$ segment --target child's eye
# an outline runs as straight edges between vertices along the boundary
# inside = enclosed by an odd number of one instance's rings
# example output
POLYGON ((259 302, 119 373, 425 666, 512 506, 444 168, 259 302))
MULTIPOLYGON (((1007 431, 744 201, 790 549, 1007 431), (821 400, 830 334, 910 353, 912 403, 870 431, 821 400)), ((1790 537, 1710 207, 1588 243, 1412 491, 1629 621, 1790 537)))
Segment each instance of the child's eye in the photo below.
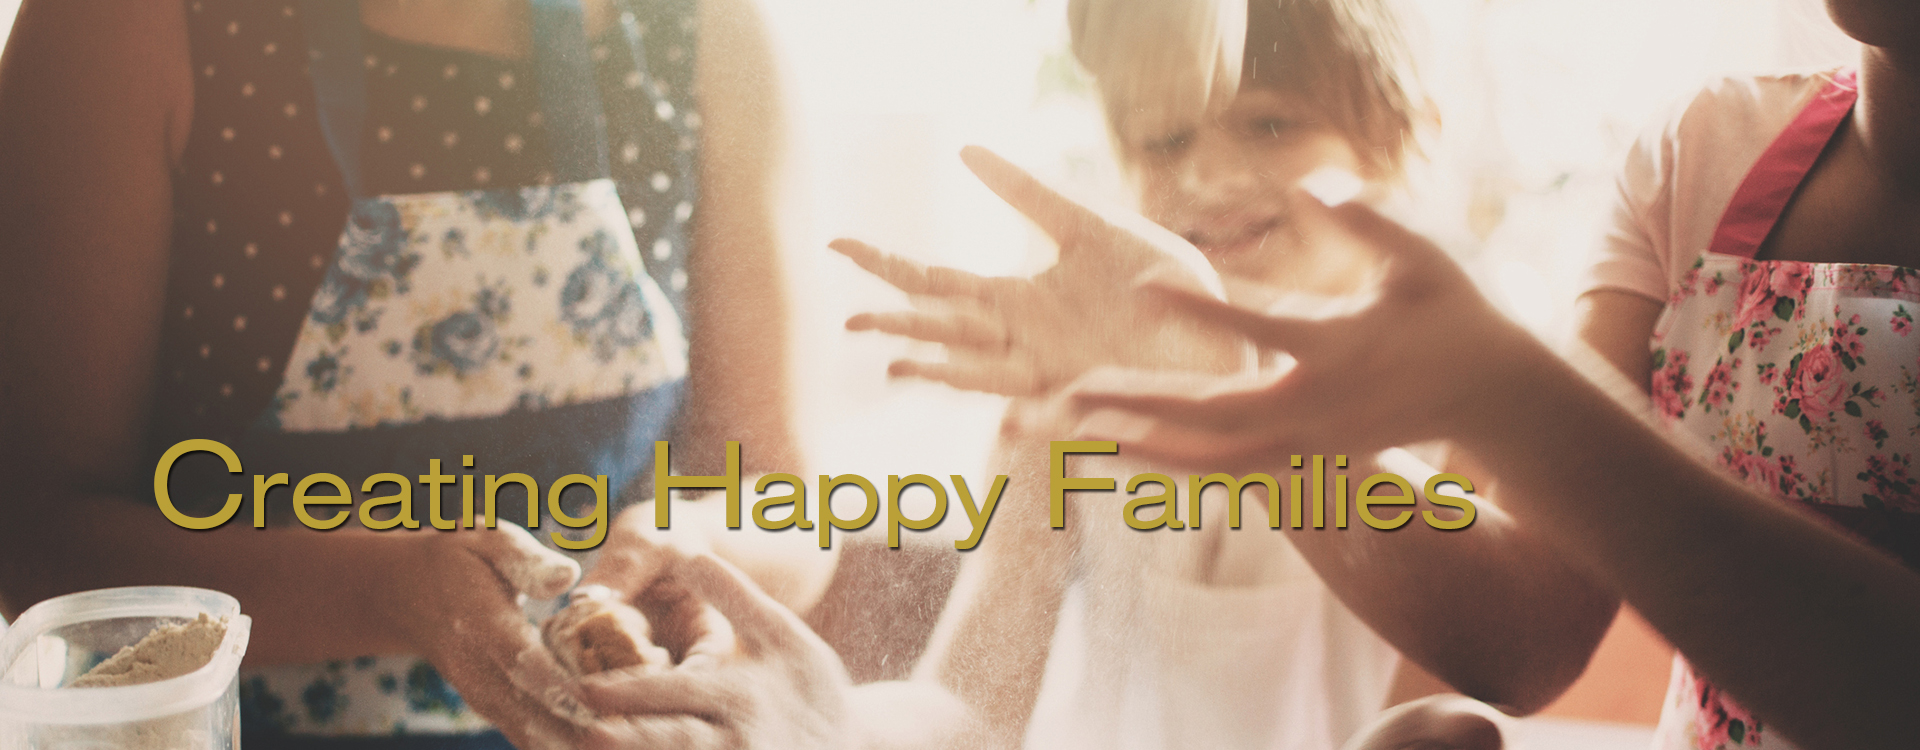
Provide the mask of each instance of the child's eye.
POLYGON ((1181 131, 1161 137, 1149 139, 1143 145, 1143 150, 1150 154, 1159 155, 1175 155, 1184 150, 1190 143, 1193 135, 1192 131, 1181 131))

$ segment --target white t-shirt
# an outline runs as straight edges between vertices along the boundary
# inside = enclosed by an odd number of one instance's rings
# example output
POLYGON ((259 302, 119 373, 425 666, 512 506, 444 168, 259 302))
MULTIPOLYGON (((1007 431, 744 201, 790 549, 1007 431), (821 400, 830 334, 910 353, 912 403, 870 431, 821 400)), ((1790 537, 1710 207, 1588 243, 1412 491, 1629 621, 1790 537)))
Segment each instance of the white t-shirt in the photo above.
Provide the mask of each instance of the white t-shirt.
MULTIPOLYGON (((1026 742, 1028 748, 1099 748, 1103 750, 1336 750, 1386 705, 1399 655, 1333 595, 1283 532, 1269 529, 1265 506, 1249 491, 1243 505, 1242 529, 1229 530, 1225 488, 1215 485, 1203 494, 1203 527, 1145 532, 1128 528, 1119 515, 1128 493, 1090 494, 1068 505, 1079 534, 1075 558, 1076 576, 1062 609, 1026 742)), ((1110 463, 1090 462, 1079 475, 1125 477, 1153 469, 1117 459, 1110 463)), ((1416 463, 1392 469, 1412 478, 1425 468, 1416 463)), ((1139 511, 1143 519, 1159 515, 1156 507, 1139 511)), ((1180 518, 1190 523, 1182 496, 1180 518)), ((1349 530, 1310 533, 1375 533, 1349 530)), ((1147 485, 1137 495, 1155 494, 1147 485)))
POLYGON ((1830 78, 1830 71, 1724 79, 1705 88, 1664 124, 1642 135, 1631 150, 1618 181, 1618 194, 1609 227, 1583 282, 1583 291, 1614 289, 1636 293, 1664 303, 1681 276, 1707 248, 1721 218, 1744 177, 1765 150, 1830 78))

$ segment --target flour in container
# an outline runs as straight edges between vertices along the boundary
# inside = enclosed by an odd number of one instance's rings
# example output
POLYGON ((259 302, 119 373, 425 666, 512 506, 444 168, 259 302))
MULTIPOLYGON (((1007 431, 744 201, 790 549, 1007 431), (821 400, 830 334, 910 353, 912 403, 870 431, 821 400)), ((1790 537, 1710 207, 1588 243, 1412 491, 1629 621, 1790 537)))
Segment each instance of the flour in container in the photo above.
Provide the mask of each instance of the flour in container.
POLYGON ((108 687, 135 685, 175 678, 192 672, 207 664, 225 637, 227 626, 226 618, 215 619, 202 612, 195 620, 179 624, 159 626, 132 646, 123 647, 120 651, 73 680, 67 687, 77 688, 108 687))

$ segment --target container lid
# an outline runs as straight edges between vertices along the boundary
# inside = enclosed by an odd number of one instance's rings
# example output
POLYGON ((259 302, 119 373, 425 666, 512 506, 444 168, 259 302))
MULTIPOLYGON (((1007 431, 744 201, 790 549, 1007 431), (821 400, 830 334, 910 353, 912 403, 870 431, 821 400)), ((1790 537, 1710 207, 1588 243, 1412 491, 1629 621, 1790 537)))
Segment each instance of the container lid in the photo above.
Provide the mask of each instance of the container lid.
POLYGON ((155 586, 100 589, 61 596, 33 605, 0 636, 0 719, 59 725, 103 724, 159 718, 199 708, 219 699, 235 679, 249 639, 251 619, 239 613, 239 602, 224 592, 188 587, 155 586), (134 618, 194 619, 201 614, 226 619, 226 634, 207 663, 194 671, 171 679, 128 686, 75 688, 57 687, 65 672, 65 644, 51 632, 87 622, 134 618), (43 659, 57 659, 61 664, 41 664, 43 659))

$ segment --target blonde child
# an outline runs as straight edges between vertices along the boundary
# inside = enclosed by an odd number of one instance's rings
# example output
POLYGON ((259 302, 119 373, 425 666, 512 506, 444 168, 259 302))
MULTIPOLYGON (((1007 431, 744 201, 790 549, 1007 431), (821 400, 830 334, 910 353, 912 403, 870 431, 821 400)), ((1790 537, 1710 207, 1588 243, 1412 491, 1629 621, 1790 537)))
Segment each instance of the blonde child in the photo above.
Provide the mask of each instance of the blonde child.
MULTIPOLYGON (((1494 509, 1463 532, 1405 529, 1388 538, 1348 531, 1230 531, 1216 497, 1181 531, 1134 532, 1118 522, 1127 493, 1076 496, 1065 532, 1047 526, 1047 441, 1065 436, 1011 417, 1000 452, 1016 473, 994 537, 972 553, 924 671, 963 699, 997 742, 1134 747, 1338 747, 1384 706, 1398 651, 1474 696, 1522 711, 1540 708, 1577 676, 1615 603, 1494 509), (1564 604, 1548 612, 1532 605, 1548 595, 1564 604), (1069 644, 1085 651, 1077 658, 1052 652, 1069 644), (1037 710, 1043 693, 1059 702, 1037 710)), ((1168 279, 1196 294, 1210 286, 1250 305, 1279 293, 1323 299, 1356 291, 1373 255, 1331 233, 1302 202, 1297 185, 1332 171, 1391 185, 1399 176, 1422 111, 1393 19, 1384 2, 1120 2, 1073 3, 1074 51, 1098 81, 1113 140, 1152 228, 1096 217, 983 151, 962 154, 983 180, 1060 242, 1060 264, 1035 279, 983 279, 949 269, 922 269, 854 241, 834 246, 909 294, 943 299, 944 307, 857 316, 848 325, 947 344, 947 362, 896 362, 891 372, 1021 397, 1015 416, 1094 367, 1112 365, 1193 375, 1237 372, 1243 363, 1230 335, 1198 328, 1159 298, 1128 293, 1140 276, 1168 279)), ((1074 476, 1130 476, 1150 470, 1185 477, 1123 449, 1123 464, 1073 465, 1074 476)), ((1354 456, 1356 475, 1374 474, 1363 453, 1331 440, 1296 453, 1354 456)), ((1389 468, 1423 480, 1417 461, 1389 468)))

